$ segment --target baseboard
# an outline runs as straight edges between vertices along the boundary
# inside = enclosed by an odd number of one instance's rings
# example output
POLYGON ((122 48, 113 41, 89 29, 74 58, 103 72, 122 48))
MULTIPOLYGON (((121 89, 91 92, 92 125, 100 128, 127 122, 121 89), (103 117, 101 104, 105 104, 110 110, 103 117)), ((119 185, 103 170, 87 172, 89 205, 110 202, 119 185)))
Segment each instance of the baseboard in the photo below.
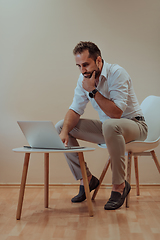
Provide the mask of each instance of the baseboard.
MULTIPOLYGON (((52 183, 48 185, 51 187, 59 187, 64 186, 71 187, 75 187, 79 186, 79 184, 73 183, 52 183)), ((160 183, 144 183, 139 185, 141 186, 139 187, 144 188, 160 188, 160 183)), ((0 187, 20 187, 20 184, 8 183, 10 184, 0 184, 0 187)), ((34 184, 26 184, 26 187, 42 187, 45 185, 43 184, 38 184, 32 183, 34 184)), ((101 188, 110 188, 113 186, 110 184, 101 184, 101 188)), ((136 188, 136 184, 131 184, 132 189, 133 188, 136 188)))

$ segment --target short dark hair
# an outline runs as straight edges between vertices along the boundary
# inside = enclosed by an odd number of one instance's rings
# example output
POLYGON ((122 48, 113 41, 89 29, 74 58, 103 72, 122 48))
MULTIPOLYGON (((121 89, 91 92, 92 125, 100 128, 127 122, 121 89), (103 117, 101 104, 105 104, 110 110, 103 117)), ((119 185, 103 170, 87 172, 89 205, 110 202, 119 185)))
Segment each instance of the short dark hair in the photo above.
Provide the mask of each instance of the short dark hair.
POLYGON ((80 41, 75 47, 73 50, 73 54, 76 55, 77 53, 81 54, 83 51, 88 50, 89 52, 89 57, 93 59, 95 61, 99 55, 101 58, 101 52, 99 48, 98 49, 97 45, 92 42, 88 41, 80 41))

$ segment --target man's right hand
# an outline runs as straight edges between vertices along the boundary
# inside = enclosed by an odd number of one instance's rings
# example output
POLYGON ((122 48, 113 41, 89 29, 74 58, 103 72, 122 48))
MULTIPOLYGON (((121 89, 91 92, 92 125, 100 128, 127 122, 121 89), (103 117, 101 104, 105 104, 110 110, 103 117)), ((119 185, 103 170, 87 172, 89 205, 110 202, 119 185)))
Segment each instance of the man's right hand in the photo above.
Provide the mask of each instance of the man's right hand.
POLYGON ((69 135, 68 135, 71 130, 76 126, 79 120, 80 116, 80 115, 73 111, 74 110, 69 109, 65 117, 62 130, 59 136, 66 147, 68 144, 69 139, 69 135))
POLYGON ((59 135, 61 139, 65 146, 69 145, 68 144, 69 137, 67 133, 64 133, 62 130, 61 133, 59 135))

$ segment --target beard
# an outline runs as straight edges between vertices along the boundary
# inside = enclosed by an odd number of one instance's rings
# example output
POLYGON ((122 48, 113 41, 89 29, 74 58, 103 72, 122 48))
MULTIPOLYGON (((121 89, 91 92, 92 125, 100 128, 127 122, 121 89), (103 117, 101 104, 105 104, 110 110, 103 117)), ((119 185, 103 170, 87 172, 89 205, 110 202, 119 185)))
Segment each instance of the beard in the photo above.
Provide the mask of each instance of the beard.
POLYGON ((100 75, 100 71, 98 68, 98 70, 93 70, 92 72, 87 72, 83 73, 83 76, 86 78, 91 78, 93 74, 94 71, 95 71, 95 79, 99 77, 100 75))

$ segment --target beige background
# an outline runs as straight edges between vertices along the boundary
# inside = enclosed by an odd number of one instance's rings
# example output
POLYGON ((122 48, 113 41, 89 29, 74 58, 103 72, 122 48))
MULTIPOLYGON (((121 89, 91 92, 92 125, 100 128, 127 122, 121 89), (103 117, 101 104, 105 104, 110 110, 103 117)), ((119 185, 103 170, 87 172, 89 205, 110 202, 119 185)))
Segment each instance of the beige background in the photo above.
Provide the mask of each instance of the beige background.
MULTIPOLYGON (((1 61, 0 66, 0 109, 1 113, 0 122, 0 184, 12 184, 20 182, 23 160, 23 154, 12 153, 12 149, 27 143, 16 122, 18 120, 51 120, 55 123, 59 120, 63 118, 68 108, 72 101, 73 94, 80 71, 76 68, 72 51, 75 45, 81 40, 90 40, 96 43, 100 47, 104 59, 110 63, 117 63, 126 69, 133 80, 134 87, 140 104, 144 98, 149 95, 160 95, 160 20, 160 0, 137 0, 133 1, 129 0, 54 0, 0 0, 0 57, 1 61)), ((62 154, 51 155, 50 168, 50 183, 76 183, 62 154)), ((157 170, 153 163, 149 157, 144 158, 140 157, 140 182, 145 184, 156 183, 160 184, 160 178, 157 170)), ((92 153, 86 153, 85 156, 92 173, 99 176, 108 156, 107 150, 102 150, 92 144, 86 144, 86 146, 92 146, 96 147, 96 151, 92 153)), ((43 155, 34 154, 31 158, 27 183, 43 184, 43 155)), ((97 114, 89 104, 86 110, 85 117, 97 118, 97 114)), ((104 184, 111 184, 111 172, 110 170, 105 178, 104 184)), ((160 160, 160 146, 155 150, 160 160)), ((134 183, 134 172, 132 175, 132 183, 134 183)))

